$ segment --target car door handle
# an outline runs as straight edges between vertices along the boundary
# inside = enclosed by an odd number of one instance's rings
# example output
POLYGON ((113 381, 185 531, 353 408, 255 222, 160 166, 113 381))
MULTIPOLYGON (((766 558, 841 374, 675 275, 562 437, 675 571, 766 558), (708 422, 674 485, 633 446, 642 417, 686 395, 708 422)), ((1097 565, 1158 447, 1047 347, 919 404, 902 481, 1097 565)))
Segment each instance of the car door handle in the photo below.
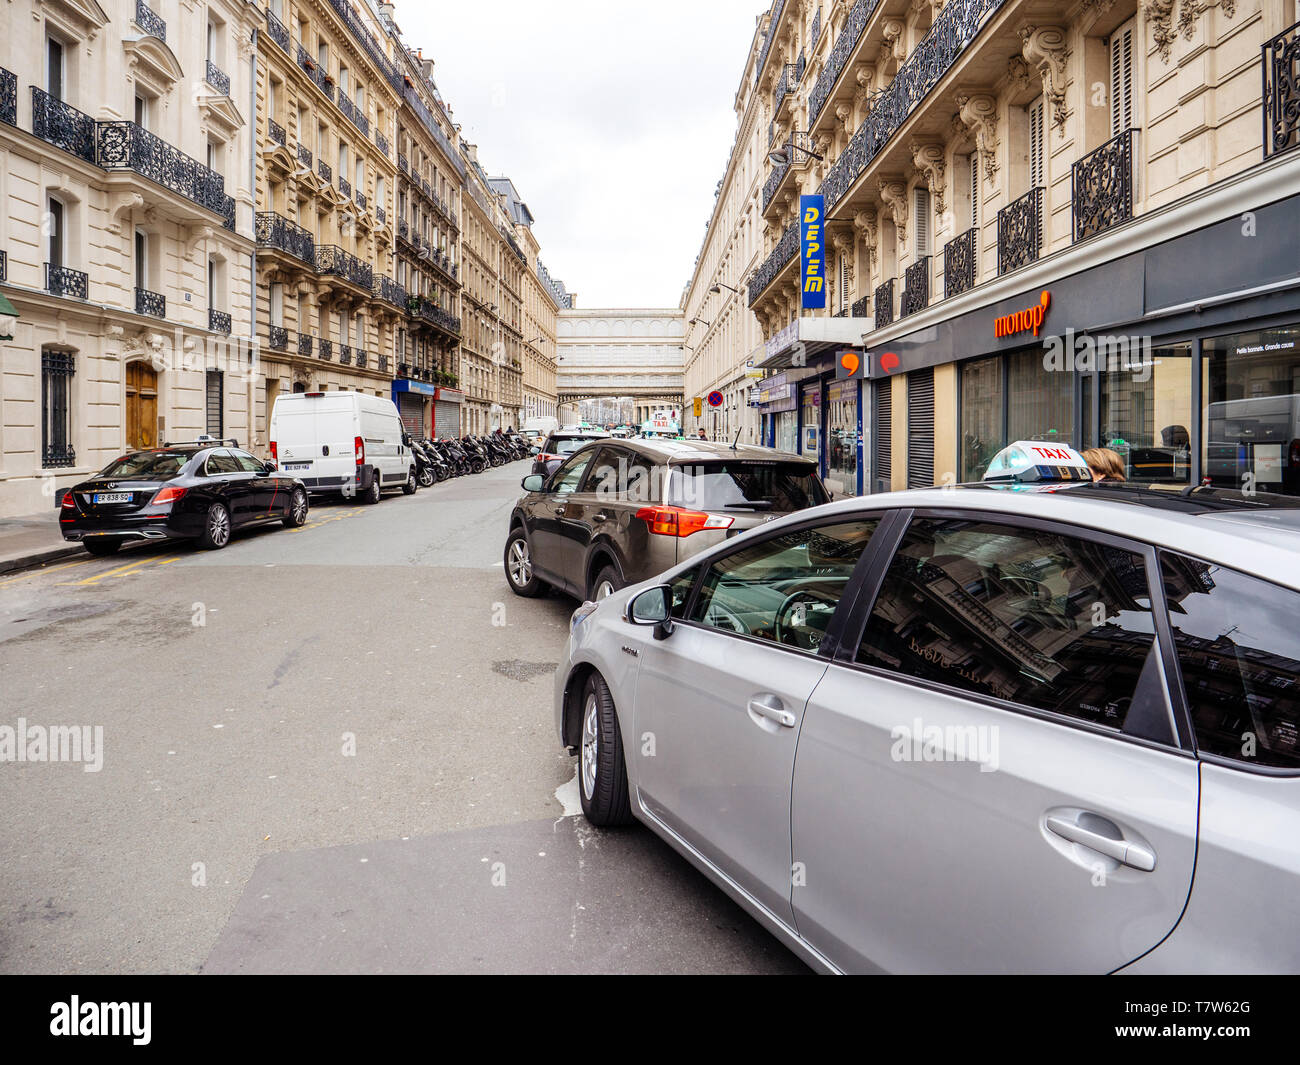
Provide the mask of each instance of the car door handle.
POLYGON ((593 516, 593 522, 601 523, 609 520, 610 515, 603 513, 598 513, 593 516))
POLYGON ((781 700, 774 695, 768 694, 754 696, 748 703, 749 712, 758 717, 770 720, 785 728, 793 728, 797 722, 794 714, 786 710, 781 700))
POLYGON ((1109 857, 1124 865, 1143 871, 1154 871, 1157 857, 1149 847, 1123 839, 1114 839, 1088 829, 1062 816, 1048 816, 1046 820, 1046 827, 1058 836, 1109 857))
POLYGON ((562 505, 555 508, 555 514, 559 517, 563 517, 566 513, 568 509, 562 505))

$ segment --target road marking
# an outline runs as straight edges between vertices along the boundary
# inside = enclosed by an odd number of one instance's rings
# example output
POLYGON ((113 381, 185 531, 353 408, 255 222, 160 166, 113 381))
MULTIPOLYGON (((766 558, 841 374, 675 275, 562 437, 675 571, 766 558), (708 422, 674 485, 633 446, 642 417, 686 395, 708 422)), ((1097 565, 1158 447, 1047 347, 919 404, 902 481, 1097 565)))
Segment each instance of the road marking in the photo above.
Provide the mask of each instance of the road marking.
POLYGON ((141 571, 146 567, 154 564, 161 565, 167 562, 178 560, 178 556, 174 554, 164 556, 140 558, 109 571, 79 581, 67 582, 59 582, 65 586, 93 586, 108 578, 119 578, 133 575, 141 571))
POLYGON ((82 560, 51 567, 34 569, 28 572, 2 580, 0 580, 0 588, 39 576, 61 572, 68 569, 85 565, 96 560, 93 556, 82 560))

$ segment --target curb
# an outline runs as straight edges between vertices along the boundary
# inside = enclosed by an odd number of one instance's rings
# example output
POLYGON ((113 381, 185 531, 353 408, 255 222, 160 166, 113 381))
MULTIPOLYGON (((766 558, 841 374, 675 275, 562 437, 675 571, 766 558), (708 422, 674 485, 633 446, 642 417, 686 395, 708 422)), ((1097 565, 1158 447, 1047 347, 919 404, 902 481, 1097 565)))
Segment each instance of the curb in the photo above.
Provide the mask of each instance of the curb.
POLYGON ((56 547, 40 549, 16 557, 0 558, 0 575, 36 567, 83 552, 84 548, 78 543, 66 543, 56 547))

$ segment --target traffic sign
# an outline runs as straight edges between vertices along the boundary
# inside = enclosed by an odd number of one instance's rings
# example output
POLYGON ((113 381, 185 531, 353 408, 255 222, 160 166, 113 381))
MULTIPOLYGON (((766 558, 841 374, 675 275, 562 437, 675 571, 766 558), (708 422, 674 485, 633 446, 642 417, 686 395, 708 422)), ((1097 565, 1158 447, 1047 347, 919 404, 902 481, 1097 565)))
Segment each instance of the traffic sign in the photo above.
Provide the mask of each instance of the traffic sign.
POLYGON ((694 413, 694 417, 699 418, 702 414, 703 399, 699 397, 695 397, 693 400, 694 413))
POLYGON ((710 406, 716 408, 722 406, 725 400, 723 395, 720 391, 714 390, 708 394, 707 400, 710 406))

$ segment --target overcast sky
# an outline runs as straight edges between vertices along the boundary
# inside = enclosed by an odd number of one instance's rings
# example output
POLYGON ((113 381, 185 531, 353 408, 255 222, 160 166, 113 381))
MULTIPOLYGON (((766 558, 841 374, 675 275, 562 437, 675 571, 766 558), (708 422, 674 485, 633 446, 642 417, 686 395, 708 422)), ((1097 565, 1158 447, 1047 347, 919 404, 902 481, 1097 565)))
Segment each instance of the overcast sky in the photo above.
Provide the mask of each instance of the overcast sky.
POLYGON ((497 0, 470 6, 445 0, 396 0, 396 19, 407 43, 435 61, 434 80, 488 174, 510 176, 536 219, 534 229, 546 267, 578 295, 580 307, 676 306, 690 277, 735 133, 733 105, 758 16, 768 8, 767 0, 497 0))

